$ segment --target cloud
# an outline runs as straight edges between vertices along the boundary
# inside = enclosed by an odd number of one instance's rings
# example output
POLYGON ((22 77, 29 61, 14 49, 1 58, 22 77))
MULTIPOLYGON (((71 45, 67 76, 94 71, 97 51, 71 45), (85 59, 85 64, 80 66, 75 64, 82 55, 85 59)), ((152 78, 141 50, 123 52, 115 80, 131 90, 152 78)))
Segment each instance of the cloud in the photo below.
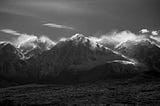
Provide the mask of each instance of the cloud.
POLYGON ((46 36, 42 36, 38 37, 34 35, 31 35, 22 33, 18 33, 18 32, 11 29, 2 29, 1 31, 5 33, 12 34, 10 35, 14 35, 17 37, 12 40, 14 41, 12 41, 15 46, 19 48, 21 47, 28 48, 34 48, 39 47, 45 50, 48 50, 53 47, 56 43, 54 42, 46 36))
POLYGON ((13 35, 18 36, 22 35, 21 34, 16 32, 16 31, 9 29, 4 29, 0 30, 2 32, 13 35))
POLYGON ((140 31, 142 34, 149 33, 153 35, 158 35, 159 31, 153 30, 155 31, 151 31, 147 29, 143 29, 140 31))
POLYGON ((152 35, 158 35, 158 31, 152 31, 152 33, 151 31, 152 35))
POLYGON ((140 31, 142 34, 150 32, 148 29, 143 29, 140 31))
POLYGON ((73 29, 75 28, 67 26, 63 25, 61 25, 53 23, 47 23, 42 25, 54 28, 65 29, 75 30, 73 29))

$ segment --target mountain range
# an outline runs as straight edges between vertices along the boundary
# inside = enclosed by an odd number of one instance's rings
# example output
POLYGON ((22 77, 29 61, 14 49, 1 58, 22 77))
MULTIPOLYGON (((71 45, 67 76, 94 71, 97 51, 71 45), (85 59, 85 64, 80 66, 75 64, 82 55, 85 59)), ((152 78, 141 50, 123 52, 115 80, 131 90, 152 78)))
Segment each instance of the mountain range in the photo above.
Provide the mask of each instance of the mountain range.
POLYGON ((92 81, 118 77, 124 78, 125 77, 131 77, 140 73, 148 71, 154 71, 159 72, 160 68, 159 65, 160 61, 159 56, 160 58, 160 48, 154 43, 149 39, 145 40, 137 41, 127 41, 120 44, 114 48, 99 43, 81 34, 76 34, 71 37, 64 40, 61 40, 49 49, 45 49, 47 43, 40 43, 36 42, 37 46, 29 48, 23 47, 15 47, 12 43, 6 42, 0 42, 0 72, 1 80, 11 80, 20 83, 36 82, 59 83, 74 83, 92 81))

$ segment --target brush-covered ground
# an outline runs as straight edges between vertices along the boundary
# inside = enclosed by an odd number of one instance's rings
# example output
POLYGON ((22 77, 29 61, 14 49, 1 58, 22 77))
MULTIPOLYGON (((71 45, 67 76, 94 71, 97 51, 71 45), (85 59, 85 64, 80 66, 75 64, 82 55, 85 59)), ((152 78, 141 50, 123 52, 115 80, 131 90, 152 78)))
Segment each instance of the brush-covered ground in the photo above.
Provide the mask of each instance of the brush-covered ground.
POLYGON ((71 106, 84 106, 82 105, 91 106, 143 106, 160 106, 160 82, 159 78, 157 79, 151 77, 143 79, 139 78, 127 80, 121 80, 119 79, 115 80, 99 81, 91 83, 87 83, 71 85, 67 85, 47 84, 32 84, 17 86, 10 87, 4 88, 0 88, 0 106, 9 106, 16 105, 14 106, 20 105, 18 106, 35 105, 42 105, 71 106))

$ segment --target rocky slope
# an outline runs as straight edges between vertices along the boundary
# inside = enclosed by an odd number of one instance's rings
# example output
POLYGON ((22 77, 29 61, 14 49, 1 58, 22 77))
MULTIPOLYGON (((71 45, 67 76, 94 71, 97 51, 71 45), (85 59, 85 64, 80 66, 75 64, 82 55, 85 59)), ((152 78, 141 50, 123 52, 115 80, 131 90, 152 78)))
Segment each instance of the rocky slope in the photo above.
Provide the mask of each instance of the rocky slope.
POLYGON ((123 43, 116 48, 117 51, 131 58, 133 58, 137 60, 142 63, 143 63, 149 68, 151 69, 149 70, 154 70, 160 72, 160 65, 159 67, 160 61, 160 49, 157 45, 157 44, 149 40, 144 40, 140 41, 128 41, 123 43))

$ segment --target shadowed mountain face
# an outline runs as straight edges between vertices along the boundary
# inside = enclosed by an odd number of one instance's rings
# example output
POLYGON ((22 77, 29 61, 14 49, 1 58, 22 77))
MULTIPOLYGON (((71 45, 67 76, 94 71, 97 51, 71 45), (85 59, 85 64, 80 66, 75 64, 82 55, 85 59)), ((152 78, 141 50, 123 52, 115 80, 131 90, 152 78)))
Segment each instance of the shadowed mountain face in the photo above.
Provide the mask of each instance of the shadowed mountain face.
POLYGON ((120 45, 116 48, 117 52, 104 46, 85 36, 80 34, 76 34, 70 38, 64 39, 66 40, 61 40, 57 43, 50 49, 44 49, 45 43, 37 44, 35 48, 21 48, 23 47, 15 48, 12 44, 8 43, 0 43, 1 69, 0 71, 3 78, 12 80, 21 83, 35 82, 56 83, 74 83, 92 81, 110 78, 123 78, 124 74, 128 78, 137 74, 148 70, 148 69, 152 70, 159 71, 159 59, 158 61, 160 51, 158 47, 147 40, 146 41, 136 42, 132 41, 128 41, 120 45))
POLYGON ((1 44, 0 42, 0 53, 1 61, 8 61, 6 60, 10 61, 14 61, 17 60, 24 57, 23 56, 23 55, 20 51, 20 50, 15 47, 11 44, 6 42, 2 42, 1 44))
POLYGON ((7 43, 1 43, 0 46, 0 69, 1 69, 0 71, 6 71, 4 72, 12 70, 13 72, 13 70, 16 71, 15 66, 15 65, 19 65, 18 64, 24 57, 24 56, 19 49, 15 48, 12 44, 5 42, 7 43))
POLYGON ((5 43, 0 43, 0 82, 4 80, 7 80, 12 82, 13 80, 13 82, 16 81, 12 79, 20 80, 18 79, 20 78, 26 78, 23 76, 27 76, 24 72, 25 68, 24 65, 25 67, 24 55, 20 52, 22 51, 12 45, 11 43, 3 42, 5 43))

